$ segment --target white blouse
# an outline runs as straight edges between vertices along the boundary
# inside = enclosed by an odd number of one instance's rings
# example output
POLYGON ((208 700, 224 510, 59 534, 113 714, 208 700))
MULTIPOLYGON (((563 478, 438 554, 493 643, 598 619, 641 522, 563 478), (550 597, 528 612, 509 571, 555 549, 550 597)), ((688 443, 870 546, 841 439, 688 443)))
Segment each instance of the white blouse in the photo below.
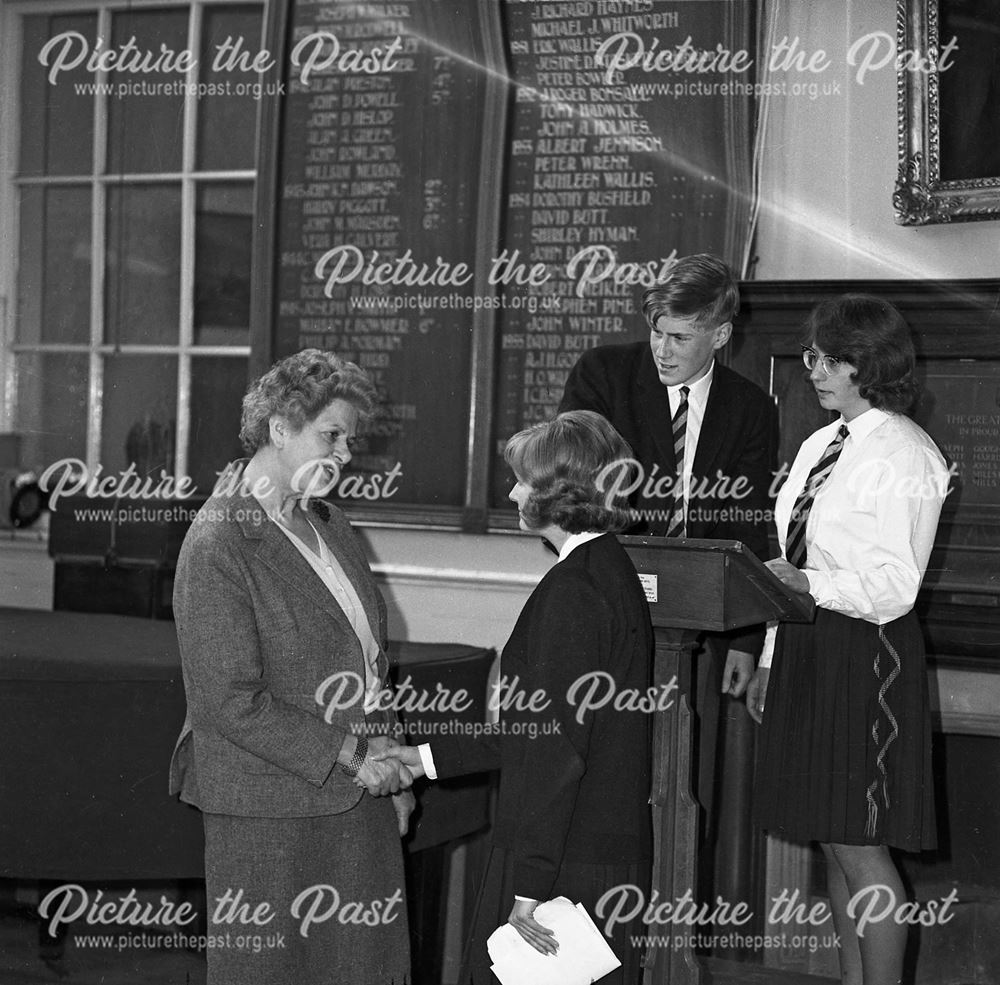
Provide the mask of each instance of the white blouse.
MULTIPOLYGON (((908 417, 871 408, 848 423, 841 418, 818 430, 803 442, 776 502, 775 519, 783 557, 788 524, 794 504, 811 470, 844 422, 850 430, 838 462, 815 497, 806 526, 807 561, 803 569, 816 605, 882 626, 912 610, 931 553, 941 508, 948 491, 950 473, 940 452, 927 434, 908 417)), ((770 627, 760 663, 767 668, 773 649, 774 629, 770 627)))
POLYGON ((365 689, 364 712, 369 714, 377 710, 381 685, 377 664, 379 646, 373 634, 363 605, 357 592, 342 566, 306 515, 306 519, 315 534, 319 550, 319 556, 312 550, 290 529, 272 516, 271 518, 309 563, 346 615, 362 646, 365 668, 365 689))

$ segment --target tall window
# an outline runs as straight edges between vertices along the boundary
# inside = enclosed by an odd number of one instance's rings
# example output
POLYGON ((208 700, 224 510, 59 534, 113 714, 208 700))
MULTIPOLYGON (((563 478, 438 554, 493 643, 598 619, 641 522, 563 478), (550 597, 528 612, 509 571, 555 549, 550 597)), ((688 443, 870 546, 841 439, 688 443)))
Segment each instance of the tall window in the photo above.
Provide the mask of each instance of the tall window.
POLYGON ((191 475, 201 489, 210 488, 218 469, 238 454, 239 403, 246 384, 249 350, 250 250, 259 77, 249 71, 249 59, 260 50, 263 12, 260 4, 212 2, 177 5, 108 2, 57 10, 50 4, 21 6, 15 20, 20 52, 14 220, 17 268, 13 278, 13 372, 8 374, 8 411, 23 439, 22 463, 36 469, 68 456, 84 459, 91 472, 118 473, 133 464, 140 475, 191 475))

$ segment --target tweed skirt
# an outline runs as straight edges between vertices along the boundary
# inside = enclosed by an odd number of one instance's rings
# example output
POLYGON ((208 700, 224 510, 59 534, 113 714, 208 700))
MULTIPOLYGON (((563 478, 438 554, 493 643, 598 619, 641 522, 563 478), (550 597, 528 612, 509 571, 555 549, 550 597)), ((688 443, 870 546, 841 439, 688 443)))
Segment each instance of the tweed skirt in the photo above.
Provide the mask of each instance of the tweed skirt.
POLYGON ((409 946, 402 854, 395 813, 390 798, 373 798, 365 794, 354 808, 342 814, 304 818, 260 818, 205 814, 206 884, 208 907, 207 985, 407 985, 410 981, 409 946))
POLYGON ((813 624, 781 624, 765 704, 754 794, 754 821, 761 827, 788 840, 857 845, 887 845, 910 851, 932 849, 936 843, 930 724, 924 645, 913 611, 882 627, 821 608, 813 624))

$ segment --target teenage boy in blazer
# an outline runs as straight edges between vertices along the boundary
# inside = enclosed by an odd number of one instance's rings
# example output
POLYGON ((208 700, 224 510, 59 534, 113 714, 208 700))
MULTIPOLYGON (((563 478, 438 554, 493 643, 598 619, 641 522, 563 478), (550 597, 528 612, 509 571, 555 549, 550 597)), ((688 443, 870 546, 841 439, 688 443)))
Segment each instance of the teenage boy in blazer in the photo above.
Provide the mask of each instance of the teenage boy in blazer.
MULTIPOLYGON (((729 267, 716 256, 700 254, 678 259, 666 282, 644 291, 642 310, 650 331, 649 341, 595 347, 583 354, 569 374, 559 410, 589 409, 604 415, 630 445, 643 472, 629 502, 638 513, 638 524, 627 532, 741 541, 763 561, 769 558, 770 487, 776 444, 772 401, 757 385, 717 362, 715 356, 730 340, 739 302, 738 285, 729 267), (689 484, 680 528, 675 494, 678 471, 673 422, 682 403, 686 403, 682 478, 689 484)), ((763 625, 709 636, 696 665, 695 704, 698 720, 698 798, 704 810, 706 829, 711 815, 716 737, 721 692, 737 697, 744 694, 763 644, 763 625)))

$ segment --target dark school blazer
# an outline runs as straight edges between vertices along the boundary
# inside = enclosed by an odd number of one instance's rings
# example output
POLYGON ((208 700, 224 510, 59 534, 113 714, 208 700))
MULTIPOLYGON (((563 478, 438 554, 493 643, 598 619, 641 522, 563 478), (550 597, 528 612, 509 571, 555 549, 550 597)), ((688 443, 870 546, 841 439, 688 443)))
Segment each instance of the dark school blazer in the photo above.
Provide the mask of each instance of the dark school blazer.
MULTIPOLYGON (((356 804, 363 793, 335 764, 347 731, 364 729, 363 695, 349 701, 359 689, 349 684, 329 725, 324 719, 325 707, 316 703, 316 689, 333 674, 347 672, 365 680, 361 644, 343 611, 306 560, 251 496, 240 491, 210 497, 187 533, 178 559, 173 602, 187 702, 187 715, 171 761, 170 791, 207 812, 242 816, 285 817, 320 816, 344 812, 356 804)), ((333 508, 310 511, 310 519, 342 565, 362 601, 373 634, 380 647, 378 669, 383 682, 386 674, 386 609, 358 540, 344 514, 333 508)))
MULTIPOLYGON (((688 536, 695 538, 740 540, 763 562, 771 556, 767 537, 773 524, 769 492, 776 454, 776 420, 772 400, 755 384, 716 361, 691 475, 698 494, 689 502, 688 536), (746 493, 733 498, 733 483, 742 478, 746 493)), ((604 415, 629 443, 647 478, 676 475, 671 416, 667 390, 659 379, 648 342, 595 347, 583 353, 569 374, 558 411, 589 409, 604 415)), ((671 499, 643 497, 641 487, 633 496, 630 504, 648 517, 628 533, 666 534, 671 499)), ((729 646, 759 654, 763 641, 762 626, 728 633, 729 646)))
POLYGON ((614 708, 615 698, 631 689, 645 697, 651 681, 652 635, 648 607, 633 564, 613 534, 606 534, 580 545, 547 572, 529 598, 502 653, 500 673, 508 685, 516 680, 516 692, 526 700, 539 690, 550 702, 541 712, 501 707, 500 733, 477 738, 459 735, 431 738, 431 748, 439 778, 500 767, 500 781, 492 843, 514 854, 515 893, 538 900, 550 899, 563 862, 605 864, 640 862, 652 858, 650 793, 652 713, 614 708), (579 685, 574 705, 567 698, 575 682, 594 672, 610 676, 615 690, 603 683, 591 701, 601 706, 578 716, 590 682, 579 685))

